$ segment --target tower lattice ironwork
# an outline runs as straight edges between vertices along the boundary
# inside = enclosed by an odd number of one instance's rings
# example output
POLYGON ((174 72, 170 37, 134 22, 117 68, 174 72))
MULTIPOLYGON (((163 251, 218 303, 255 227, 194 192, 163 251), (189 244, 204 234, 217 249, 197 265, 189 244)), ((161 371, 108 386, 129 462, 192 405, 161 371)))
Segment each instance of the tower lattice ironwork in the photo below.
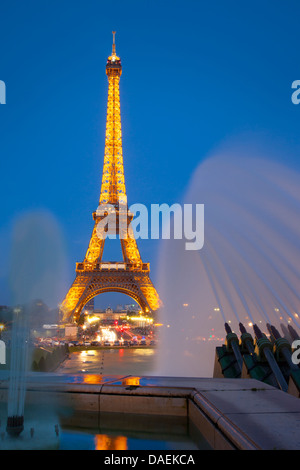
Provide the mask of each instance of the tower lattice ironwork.
POLYGON ((144 312, 157 310, 160 305, 160 300, 157 292, 150 278, 150 265, 142 261, 130 222, 132 221, 133 216, 128 209, 124 174, 122 142, 119 83, 122 72, 121 59, 116 55, 115 36, 113 31, 113 39, 112 54, 107 58, 106 72, 108 79, 108 93, 104 161, 101 190, 98 210, 93 213, 94 227, 84 261, 76 264, 76 277, 60 307, 62 322, 76 321, 86 303, 94 297, 102 293, 112 291, 127 294, 136 301, 144 312), (104 223, 108 218, 111 212, 115 219, 114 231, 116 236, 119 235, 123 258, 123 262, 104 262, 102 259, 105 241, 108 233, 107 227, 104 223))

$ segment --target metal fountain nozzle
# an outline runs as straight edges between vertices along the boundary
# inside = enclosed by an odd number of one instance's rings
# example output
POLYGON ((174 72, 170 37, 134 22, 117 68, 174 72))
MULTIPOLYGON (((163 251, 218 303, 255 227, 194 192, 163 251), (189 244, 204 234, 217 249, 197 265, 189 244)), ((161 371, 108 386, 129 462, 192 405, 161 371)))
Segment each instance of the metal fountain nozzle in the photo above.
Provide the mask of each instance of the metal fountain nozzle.
POLYGON ((290 342, 294 341, 293 340, 293 338, 292 338, 290 333, 288 329, 285 325, 281 323, 280 326, 284 337, 290 342))
POLYGON ((225 323, 224 328, 225 326, 225 328, 227 334, 233 333, 232 332, 231 328, 228 323, 225 323))
POLYGON ((225 343, 227 351, 233 351, 234 354, 238 364, 240 371, 242 370, 243 360, 239 347, 239 340, 237 336, 232 330, 228 323, 225 323, 225 329, 227 334, 225 343))
POLYGON ((291 356, 292 352, 292 350, 291 346, 289 342, 285 337, 281 337, 280 333, 278 331, 275 326, 271 325, 270 324, 270 329, 271 333, 275 340, 274 345, 274 350, 273 350, 275 358, 279 361, 283 359, 286 361, 289 366, 291 370, 299 370, 298 366, 297 365, 293 363, 291 356))
POLYGON ((270 340, 273 342, 274 342, 281 337, 279 333, 274 326, 269 323, 267 323, 266 326, 269 332, 270 336, 270 340))
POLYGON ((271 336, 275 341, 281 338, 281 336, 279 332, 278 331, 275 326, 268 323, 266 325, 269 332, 271 336))
POLYGON ((246 329, 242 323, 240 321, 239 326, 240 332, 243 334, 247 333, 246 329))
POLYGON ((272 335, 271 324, 270 323, 266 323, 266 326, 270 334, 271 335, 272 335))
POLYGON ((254 323, 253 328, 255 335, 256 338, 259 339, 263 338, 264 336, 259 327, 255 324, 254 323))
POLYGON ((240 344, 243 350, 249 353, 250 354, 252 354, 254 351, 253 343, 254 343, 253 339, 250 333, 248 333, 244 325, 240 322, 239 324, 239 328, 241 333, 240 344))
POLYGON ((7 419, 7 425, 6 429, 7 433, 11 436, 16 437, 23 431, 24 427, 24 417, 22 416, 9 416, 7 419))
POLYGON ((272 353, 273 349, 273 345, 266 335, 262 333, 259 327, 255 324, 254 323, 253 328, 255 336, 255 352, 260 361, 266 361, 267 359, 265 352, 267 350, 268 350, 272 353))
MULTIPOLYGON (((268 362, 268 363, 281 390, 286 391, 288 390, 288 386, 286 381, 279 367, 273 354, 273 345, 266 335, 262 333, 259 327, 255 324, 253 327, 255 333, 256 341, 255 348, 255 352, 259 360, 268 362)), ((268 329, 271 329, 271 325, 269 325, 268 329)))
POLYGON ((296 331, 292 326, 293 325, 288 324, 288 329, 293 341, 299 339, 299 335, 296 331))
POLYGON ((281 338, 281 336, 279 332, 274 325, 271 325, 271 330, 273 335, 276 340, 281 338))

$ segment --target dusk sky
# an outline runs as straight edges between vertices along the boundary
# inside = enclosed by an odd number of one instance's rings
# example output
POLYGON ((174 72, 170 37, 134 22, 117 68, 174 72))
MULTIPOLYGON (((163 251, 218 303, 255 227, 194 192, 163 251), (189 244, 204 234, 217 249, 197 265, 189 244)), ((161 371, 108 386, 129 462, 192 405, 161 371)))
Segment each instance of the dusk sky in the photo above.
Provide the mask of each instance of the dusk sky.
MULTIPOLYGON (((93 226, 92 212, 96 210, 100 192, 104 150, 107 92, 106 61, 112 47, 112 30, 116 31, 116 50, 122 61, 123 72, 120 83, 124 165, 128 204, 180 203, 198 164, 224 145, 229 146, 236 141, 261 145, 291 168, 300 169, 300 105, 291 103, 292 82, 300 79, 300 5, 297 0, 277 1, 216 1, 184 0, 148 1, 140 0, 30 1, 2 0, 0 10, 0 42, 1 46, 0 77, 6 84, 6 105, 0 105, 1 224, 0 229, 0 305, 10 303, 8 280, 12 227, 21 215, 37 210, 46 211, 58 222, 64 242, 68 269, 68 283, 75 277, 75 262, 84 258, 93 226)), ((144 261, 151 263, 153 281, 157 273, 159 241, 141 240, 138 244, 144 261)))

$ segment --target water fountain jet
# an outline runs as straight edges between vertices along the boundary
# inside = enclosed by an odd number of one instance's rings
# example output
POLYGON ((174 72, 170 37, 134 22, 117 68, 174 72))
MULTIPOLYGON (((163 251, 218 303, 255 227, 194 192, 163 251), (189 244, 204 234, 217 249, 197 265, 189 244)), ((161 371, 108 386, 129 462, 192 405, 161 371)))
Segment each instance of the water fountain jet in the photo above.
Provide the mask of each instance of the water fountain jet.
POLYGON ((195 375, 206 375, 208 358, 212 351, 212 336, 223 342, 221 327, 235 316, 239 322, 247 321, 258 325, 263 320, 276 325, 283 319, 291 319, 299 327, 297 317, 294 312, 300 312, 300 297, 298 291, 300 272, 300 251, 299 246, 300 228, 297 222, 300 206, 299 189, 300 183, 300 174, 275 160, 258 154, 246 155, 247 149, 237 153, 234 149, 206 159, 196 170, 183 201, 187 204, 203 203, 205 207, 205 241, 201 251, 185 252, 184 241, 172 240, 162 241, 160 260, 160 293, 164 306, 160 323, 173 326, 163 330, 158 362, 158 374, 195 375), (189 304, 188 308, 182 308, 182 304, 189 304))
POLYGON ((8 414, 6 431, 11 436, 17 437, 24 429, 24 413, 25 395, 26 379, 28 356, 28 342, 29 338, 28 321, 26 309, 18 307, 14 309, 14 316, 12 334, 11 363, 8 396, 8 414))
POLYGON ((55 404, 47 404, 46 411, 38 399, 33 410, 26 403, 26 385, 29 375, 29 356, 30 322, 32 302, 38 298, 42 298, 49 307, 55 308, 59 300, 63 297, 66 268, 66 262, 60 230, 54 218, 49 213, 37 211, 22 215, 15 222, 12 237, 12 248, 10 266, 10 284, 12 296, 12 303, 16 306, 13 310, 12 333, 10 345, 10 363, 8 380, 7 423, 1 446, 7 449, 54 448, 58 445, 57 434, 49 432, 50 424, 54 419, 57 423, 57 413, 55 404), (37 433, 25 433, 26 428, 31 430, 38 429, 37 433), (36 411, 43 410, 43 414, 36 411))

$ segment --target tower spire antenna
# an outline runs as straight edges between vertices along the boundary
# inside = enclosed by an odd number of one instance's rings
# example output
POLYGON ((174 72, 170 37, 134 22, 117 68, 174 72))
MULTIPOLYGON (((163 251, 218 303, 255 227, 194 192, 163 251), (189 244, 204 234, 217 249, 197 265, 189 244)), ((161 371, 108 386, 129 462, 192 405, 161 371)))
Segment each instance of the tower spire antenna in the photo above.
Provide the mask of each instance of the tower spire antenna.
POLYGON ((116 51, 115 38, 116 31, 112 31, 113 37, 112 53, 112 55, 116 55, 116 51))

